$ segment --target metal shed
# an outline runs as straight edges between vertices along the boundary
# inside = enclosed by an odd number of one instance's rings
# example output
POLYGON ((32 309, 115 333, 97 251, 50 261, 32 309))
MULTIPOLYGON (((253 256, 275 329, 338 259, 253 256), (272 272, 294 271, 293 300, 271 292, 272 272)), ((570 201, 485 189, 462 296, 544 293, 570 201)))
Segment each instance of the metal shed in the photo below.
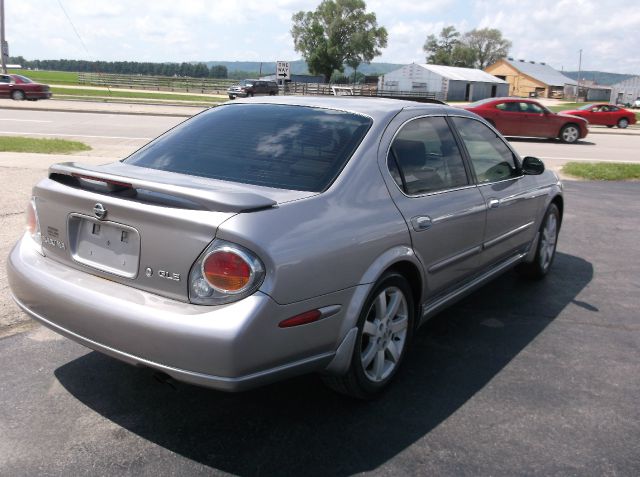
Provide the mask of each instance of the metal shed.
POLYGON ((638 98, 640 98, 640 76, 637 76, 618 83, 611 86, 611 95, 610 102, 614 104, 622 103, 620 104, 631 105, 638 98))
POLYGON ((413 63, 379 77, 378 90, 386 93, 399 95, 406 94, 415 95, 421 93, 435 93, 437 99, 452 101, 473 101, 493 97, 507 96, 509 87, 507 82, 481 70, 468 68, 426 64, 417 64, 413 63))

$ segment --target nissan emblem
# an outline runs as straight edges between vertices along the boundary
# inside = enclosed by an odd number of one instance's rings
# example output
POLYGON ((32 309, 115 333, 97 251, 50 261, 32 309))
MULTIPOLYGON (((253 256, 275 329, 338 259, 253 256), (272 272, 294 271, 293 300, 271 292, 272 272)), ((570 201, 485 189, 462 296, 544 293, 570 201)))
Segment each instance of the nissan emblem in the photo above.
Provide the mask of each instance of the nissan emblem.
POLYGON ((96 217, 101 220, 105 218, 107 214, 107 211, 101 203, 96 203, 93 209, 93 211, 96 217))

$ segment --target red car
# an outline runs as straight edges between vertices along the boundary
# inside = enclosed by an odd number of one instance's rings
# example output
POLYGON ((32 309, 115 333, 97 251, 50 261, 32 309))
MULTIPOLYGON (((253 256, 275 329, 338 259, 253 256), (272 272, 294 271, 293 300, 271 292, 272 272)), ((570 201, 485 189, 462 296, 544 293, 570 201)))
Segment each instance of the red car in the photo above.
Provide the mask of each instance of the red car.
POLYGON ((52 95, 49 86, 37 83, 24 76, 15 74, 0 74, 0 98, 10 98, 16 100, 22 100, 26 99, 30 100, 45 99, 49 99, 52 95))
POLYGON ((620 128, 626 128, 628 125, 637 123, 635 113, 619 107, 605 103, 600 104, 587 104, 575 110, 562 111, 563 114, 568 114, 581 117, 587 120, 591 125, 603 125, 609 127, 617 126, 620 128))
POLYGON ((574 143, 588 134, 587 120, 574 116, 553 113, 536 101, 519 98, 491 98, 472 103, 464 108, 479 115, 489 122, 501 133, 506 136, 556 138, 566 143, 574 143))

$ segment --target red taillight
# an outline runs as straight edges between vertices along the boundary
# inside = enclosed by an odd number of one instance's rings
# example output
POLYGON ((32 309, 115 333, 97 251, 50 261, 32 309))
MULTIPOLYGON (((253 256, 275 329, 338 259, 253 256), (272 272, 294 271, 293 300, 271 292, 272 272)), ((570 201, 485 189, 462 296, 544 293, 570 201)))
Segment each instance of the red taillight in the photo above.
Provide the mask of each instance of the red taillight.
POLYGON ((292 327, 310 323, 317 321, 323 314, 318 310, 312 310, 307 312, 306 312, 284 320, 280 322, 278 326, 282 328, 292 327))
POLYGON ((30 201, 27 208, 26 215, 26 228, 28 232, 32 236, 37 233, 38 229, 38 224, 37 220, 36 213, 33 201, 30 201))
POLYGON ((205 258, 202 267, 202 273, 209 284, 218 291, 227 292, 238 292, 243 290, 250 283, 252 276, 252 270, 250 264, 238 254, 234 252, 226 250, 219 250, 212 253, 205 258))

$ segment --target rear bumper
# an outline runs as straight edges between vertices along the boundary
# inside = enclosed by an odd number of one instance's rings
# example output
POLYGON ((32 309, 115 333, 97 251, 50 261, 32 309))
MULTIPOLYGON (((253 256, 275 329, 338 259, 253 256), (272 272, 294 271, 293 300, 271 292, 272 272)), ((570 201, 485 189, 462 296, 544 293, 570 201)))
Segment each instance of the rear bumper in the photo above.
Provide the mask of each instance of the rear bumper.
POLYGON ((59 333, 90 348, 134 365, 147 366, 164 372, 178 380, 226 391, 239 391, 296 375, 324 369, 331 361, 340 342, 343 314, 353 291, 348 290, 288 305, 280 305, 261 292, 235 303, 213 307, 193 305, 165 298, 69 268, 38 253, 33 246, 30 238, 26 236, 17 243, 8 258, 7 271, 13 297, 20 307, 39 322, 59 333), (284 319, 309 310, 331 305, 343 305, 340 312, 317 322, 292 328, 281 329, 276 325, 284 319))

